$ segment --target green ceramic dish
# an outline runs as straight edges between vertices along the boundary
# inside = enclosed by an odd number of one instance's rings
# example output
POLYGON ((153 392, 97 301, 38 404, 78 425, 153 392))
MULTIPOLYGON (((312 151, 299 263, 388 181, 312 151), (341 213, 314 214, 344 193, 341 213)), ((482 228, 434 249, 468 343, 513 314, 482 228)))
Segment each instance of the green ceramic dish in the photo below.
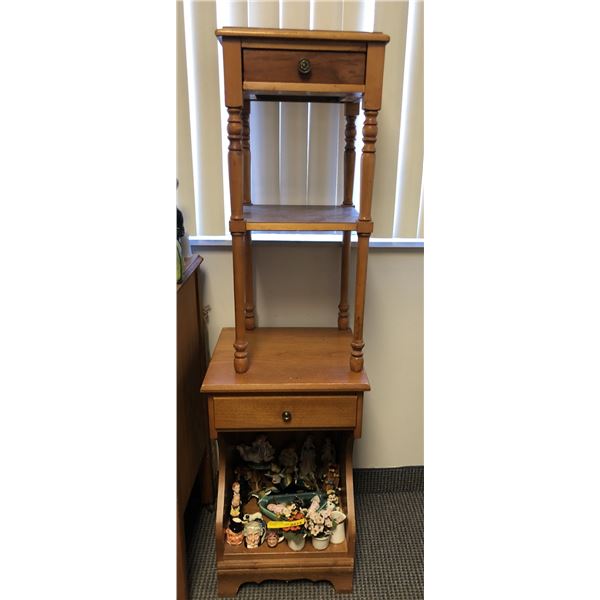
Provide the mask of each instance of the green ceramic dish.
POLYGON ((325 508, 327 500, 327 494, 322 492, 300 492, 302 493, 290 494, 285 494, 267 495, 260 499, 258 503, 259 509, 263 514, 273 520, 278 520, 278 516, 267 509, 267 505, 272 503, 277 504, 289 504, 293 502, 294 498, 298 497, 308 505, 310 504, 312 498, 316 495, 320 497, 321 503, 319 510, 325 508))

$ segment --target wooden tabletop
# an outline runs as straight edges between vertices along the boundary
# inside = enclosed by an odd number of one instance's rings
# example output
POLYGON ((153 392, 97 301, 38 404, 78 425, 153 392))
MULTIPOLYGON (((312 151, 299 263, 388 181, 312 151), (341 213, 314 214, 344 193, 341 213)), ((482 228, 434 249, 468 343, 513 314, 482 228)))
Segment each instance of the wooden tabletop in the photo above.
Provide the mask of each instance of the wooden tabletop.
POLYGON ((203 257, 198 254, 194 254, 189 257, 184 257, 184 266, 181 281, 177 283, 177 290, 179 290, 195 270, 203 261, 203 257))
POLYGON ((390 39, 389 35, 379 32, 370 32, 348 31, 292 29, 278 28, 233 27, 225 27, 214 32, 217 37, 245 37, 290 39, 300 39, 350 41, 369 42, 383 42, 388 43, 390 39))
POLYGON ((221 332, 200 391, 207 393, 292 392, 333 392, 365 391, 371 388, 365 371, 356 373, 349 369, 352 335, 351 331, 341 331, 336 328, 260 328, 246 332, 248 342, 249 368, 246 373, 236 374, 233 365, 234 328, 225 328, 221 332))

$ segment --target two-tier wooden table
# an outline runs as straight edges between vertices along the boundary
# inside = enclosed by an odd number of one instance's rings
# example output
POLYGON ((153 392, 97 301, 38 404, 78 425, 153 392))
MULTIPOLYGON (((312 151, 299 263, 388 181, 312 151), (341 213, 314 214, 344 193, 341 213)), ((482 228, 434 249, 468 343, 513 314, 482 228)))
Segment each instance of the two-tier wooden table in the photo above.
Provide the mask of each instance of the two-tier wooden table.
MULTIPOLYGON (((232 365, 230 349, 234 339, 234 328, 222 329, 201 390, 208 395, 210 436, 218 440, 219 456, 219 469, 216 514, 216 561, 219 596, 233 596, 243 582, 259 582, 270 579, 284 580, 303 579, 331 581, 338 592, 351 592, 353 579, 356 523, 355 519, 352 470, 353 441, 361 435, 363 394, 370 386, 365 372, 352 372, 347 365, 347 348, 351 338, 350 332, 329 328, 261 328, 248 333, 253 350, 250 368, 246 374, 237 374, 232 365), (252 442, 258 432, 267 434, 274 445, 282 440, 295 442, 299 448, 309 432, 318 441, 325 435, 333 439, 337 452, 337 461, 340 465, 342 510, 347 515, 346 541, 338 545, 331 544, 325 551, 315 551, 309 543, 300 553, 291 551, 285 542, 272 549, 264 543, 255 550, 225 544, 225 532, 232 495, 233 469, 237 457, 236 444, 252 442), (296 350, 300 350, 303 360, 298 360, 296 350)), ((254 500, 243 506, 243 514, 256 512, 257 507, 254 500)))
MULTIPOLYGON (((288 580, 302 578, 332 581, 337 591, 348 592, 352 589, 356 527, 352 475, 353 440, 361 435, 363 392, 370 389, 363 365, 363 323, 369 238, 373 229, 371 211, 378 113, 381 107, 385 47, 390 36, 378 33, 245 28, 228 28, 216 31, 223 49, 225 103, 228 111, 228 161, 231 207, 230 231, 232 236, 234 283, 235 327, 222 330, 201 390, 208 395, 211 437, 219 442, 219 477, 216 513, 216 552, 219 595, 234 595, 241 583, 271 579, 288 580), (265 543, 254 550, 226 544, 224 537, 238 444, 251 442, 260 433, 267 433, 274 446, 291 443, 299 447, 309 431, 318 444, 326 436, 333 440, 340 466, 342 510, 347 514, 346 541, 319 552, 309 545, 295 553, 285 543, 270 549, 265 543), (345 117, 344 189, 342 206, 332 206, 329 198, 319 206, 271 206, 251 203, 249 106, 256 101, 330 102, 343 104, 345 117), (340 295, 336 328, 256 328, 255 320, 251 245, 251 231, 343 231, 340 295), (365 115, 361 169, 360 208, 358 212, 352 204, 355 161, 356 118, 361 104, 365 115), (348 284, 351 232, 356 230, 358 237, 354 327, 349 329, 348 284)), ((255 513, 257 506, 250 500, 243 508, 243 513, 255 513)))
POLYGON ((363 369, 363 323, 369 238, 373 230, 371 211, 377 130, 377 116, 381 106, 385 46, 391 38, 382 33, 227 27, 216 31, 223 48, 225 91, 225 101, 228 112, 228 159, 231 205, 230 231, 232 236, 235 318, 234 363, 236 372, 243 373, 249 368, 247 331, 255 327, 251 251, 251 231, 296 230, 343 231, 341 286, 338 320, 338 328, 345 331, 349 325, 348 284, 351 231, 357 231, 358 243, 353 336, 348 344, 349 366, 354 372, 363 369), (345 114, 344 192, 342 206, 331 206, 329 198, 320 207, 252 205, 250 178, 250 107, 252 101, 342 102, 345 114), (355 160, 355 122, 361 100, 365 117, 361 169, 360 213, 352 205, 355 160))

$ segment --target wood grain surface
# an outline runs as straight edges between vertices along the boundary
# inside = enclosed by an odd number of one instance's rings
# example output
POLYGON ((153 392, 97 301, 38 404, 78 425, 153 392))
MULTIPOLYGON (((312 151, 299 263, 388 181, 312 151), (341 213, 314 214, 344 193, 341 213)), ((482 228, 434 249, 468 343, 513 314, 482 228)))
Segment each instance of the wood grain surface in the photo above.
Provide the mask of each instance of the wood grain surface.
POLYGON ((220 396, 214 397, 214 421, 216 430, 268 430, 272 429, 287 430, 312 428, 319 429, 354 428, 356 424, 357 396, 323 396, 319 395, 305 396, 220 396), (286 422, 283 417, 286 412, 290 419, 286 422))
POLYGON ((224 27, 215 31, 216 37, 255 38, 283 39, 318 40, 352 41, 371 42, 389 42, 390 37, 384 33, 378 32, 341 31, 274 28, 235 27, 224 27))
POLYGON ((352 335, 351 331, 341 331, 336 328, 260 328, 246 332, 248 342, 253 351, 249 353, 250 369, 244 374, 235 373, 231 359, 234 336, 234 328, 223 328, 216 346, 202 388, 205 393, 225 393, 234 391, 238 393, 264 392, 281 393, 311 391, 311 393, 330 392, 366 391, 371 388, 365 371, 354 372, 349 369, 348 360, 352 335))
POLYGON ((365 69, 366 55, 362 53, 350 52, 321 52, 301 50, 274 50, 244 49, 243 54, 243 81, 278 82, 356 84, 364 85, 365 81, 365 69), (301 75, 298 70, 298 63, 303 59, 310 61, 311 71, 306 75, 301 75))

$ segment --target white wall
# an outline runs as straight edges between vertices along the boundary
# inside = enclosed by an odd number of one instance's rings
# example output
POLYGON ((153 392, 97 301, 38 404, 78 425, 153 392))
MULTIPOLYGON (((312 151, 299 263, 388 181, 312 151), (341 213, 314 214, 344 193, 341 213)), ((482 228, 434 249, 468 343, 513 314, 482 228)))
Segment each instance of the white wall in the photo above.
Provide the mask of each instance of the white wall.
MULTIPOLYGON (((388 467, 423 464, 423 249, 371 249, 369 255, 364 333, 365 339, 365 367, 373 390, 364 395, 363 437, 355 443, 355 467, 388 467)), ((336 326, 339 293, 340 245, 300 243, 296 244, 254 243, 254 251, 257 323, 261 326, 336 326)), ((210 351, 214 348, 221 328, 234 326, 233 286, 231 248, 201 248, 204 291, 203 303, 210 306, 208 329, 210 351)), ((353 248, 351 274, 355 266, 355 252, 353 248)), ((351 277, 351 299, 355 284, 351 277)))

